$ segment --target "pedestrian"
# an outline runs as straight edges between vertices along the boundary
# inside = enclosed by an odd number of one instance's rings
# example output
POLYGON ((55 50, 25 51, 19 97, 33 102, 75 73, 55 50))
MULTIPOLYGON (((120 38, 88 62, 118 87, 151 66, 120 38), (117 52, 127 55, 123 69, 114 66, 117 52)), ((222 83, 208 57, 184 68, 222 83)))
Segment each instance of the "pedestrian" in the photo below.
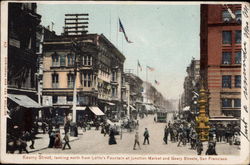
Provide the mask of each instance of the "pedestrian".
POLYGON ((137 149, 136 148, 136 144, 137 145, 139 146, 139 150, 140 148, 141 150, 139 140, 139 135, 138 131, 136 131, 135 138, 135 140, 133 150, 137 149))
POLYGON ((54 128, 53 130, 49 130, 49 139, 50 139, 48 148, 53 148, 54 146, 55 139, 55 135, 54 128))
POLYGON ((56 132, 54 144, 55 149, 56 148, 62 148, 62 143, 60 135, 60 132, 56 132))
POLYGON ((208 144, 208 148, 206 152, 206 155, 217 155, 215 148, 215 145, 211 140, 208 144))
POLYGON ((36 149, 34 148, 35 140, 35 130, 32 128, 30 132, 30 137, 31 145, 29 146, 31 150, 32 149, 36 149))
POLYGON ((63 139, 65 141, 64 145, 62 149, 63 151, 66 147, 66 144, 70 150, 71 148, 71 147, 69 143, 69 132, 68 132, 66 133, 65 134, 65 135, 63 139))
POLYGON ((200 141, 198 137, 197 136, 197 141, 196 139, 197 145, 196 143, 197 147, 197 154, 200 155, 201 155, 201 154, 203 150, 203 145, 201 141, 200 141))
POLYGON ((117 144, 115 137, 115 133, 113 128, 111 128, 109 136, 110 136, 109 141, 109 145, 117 144))
POLYGON ((149 133, 147 128, 145 128, 144 135, 144 140, 143 144, 144 146, 146 142, 146 140, 149 145, 149 133))
POLYGON ((179 132, 179 140, 178 138, 179 142, 177 146, 177 148, 178 146, 179 148, 181 141, 184 146, 184 132, 182 131, 183 132, 179 132))
POLYGON ((163 139, 166 145, 167 144, 169 143, 167 142, 168 140, 168 136, 170 132, 170 130, 168 126, 166 126, 164 130, 164 137, 163 139))
POLYGON ((156 117, 154 117, 154 123, 156 123, 156 117))

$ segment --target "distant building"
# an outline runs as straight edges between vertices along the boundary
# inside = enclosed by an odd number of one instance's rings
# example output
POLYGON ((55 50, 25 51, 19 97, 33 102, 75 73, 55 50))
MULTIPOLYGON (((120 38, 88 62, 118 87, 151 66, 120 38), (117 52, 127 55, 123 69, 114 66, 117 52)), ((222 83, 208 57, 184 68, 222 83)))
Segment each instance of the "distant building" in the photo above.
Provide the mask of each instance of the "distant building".
POLYGON ((200 44, 201 76, 204 81, 206 89, 209 91, 209 115, 211 119, 222 117, 231 118, 233 117, 240 118, 241 96, 241 25, 241 5, 233 4, 235 5, 224 5, 222 4, 218 5, 214 5, 202 4, 200 10, 201 17, 200 38, 200 44))
MULTIPOLYGON (((199 92, 200 78, 200 61, 193 58, 191 61, 190 65, 186 68, 187 75, 185 78, 183 88, 184 86, 184 91, 182 99, 182 110, 184 111, 188 111, 192 114, 196 114, 198 110, 197 104, 197 100, 198 96, 194 93, 198 93, 199 92)), ((190 119, 191 121, 191 117, 189 117, 190 119)))

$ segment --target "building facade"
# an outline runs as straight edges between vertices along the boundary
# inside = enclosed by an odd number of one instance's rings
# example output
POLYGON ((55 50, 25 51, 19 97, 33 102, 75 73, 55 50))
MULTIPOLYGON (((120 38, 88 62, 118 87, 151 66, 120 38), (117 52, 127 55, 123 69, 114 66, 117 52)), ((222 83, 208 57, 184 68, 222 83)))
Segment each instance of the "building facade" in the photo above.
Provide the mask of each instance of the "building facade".
POLYGON ((86 108, 97 107, 101 111, 108 114, 108 116, 112 116, 113 112, 111 111, 118 111, 120 106, 121 98, 121 83, 122 79, 121 77, 123 70, 123 65, 125 58, 120 52, 104 35, 90 34, 86 34, 84 35, 64 35, 56 36, 53 38, 45 39, 44 44, 43 63, 44 61, 43 80, 43 104, 48 105, 52 104, 57 109, 56 112, 61 116, 71 113, 73 102, 73 95, 75 72, 76 68, 77 107, 78 111, 77 120, 83 119, 88 114, 84 114, 86 108), (76 40, 77 44, 77 50, 74 50, 73 40, 76 40))
POLYGON ((223 117, 234 117, 239 118, 240 116, 241 97, 240 93, 241 89, 241 5, 233 4, 235 5, 207 5, 203 4, 205 5, 201 5, 200 12, 201 16, 200 39, 200 44, 201 50, 200 54, 201 70, 201 78, 204 80, 205 86, 209 93, 209 106, 208 104, 210 118, 223 117))
POLYGON ((40 106, 37 102, 38 98, 37 89, 37 74, 38 67, 36 51, 36 33, 37 27, 40 23, 42 17, 36 13, 37 5, 34 3, 13 3, 9 2, 8 5, 8 66, 8 107, 10 114, 11 120, 8 120, 8 127, 11 127, 11 123, 22 126, 24 130, 30 130, 32 126, 34 118, 33 113, 34 112, 33 108, 37 108, 40 106))

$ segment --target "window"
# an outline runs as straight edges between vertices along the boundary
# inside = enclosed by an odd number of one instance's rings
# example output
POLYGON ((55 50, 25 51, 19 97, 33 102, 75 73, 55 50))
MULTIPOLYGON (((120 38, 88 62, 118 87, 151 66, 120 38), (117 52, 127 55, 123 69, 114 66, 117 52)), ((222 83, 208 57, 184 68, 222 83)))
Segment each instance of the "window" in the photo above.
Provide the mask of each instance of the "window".
POLYGON ((238 108, 241 107, 241 99, 234 99, 234 107, 238 108))
POLYGON ((54 96, 53 94, 52 98, 53 104, 57 103, 58 101, 58 96, 54 96))
POLYGON ((67 96, 67 102, 72 102, 73 100, 73 96, 67 96))
POLYGON ((222 87, 225 88, 231 88, 231 76, 222 76, 222 87))
POLYGON ((235 87, 240 88, 241 86, 241 75, 236 75, 235 78, 235 87))
POLYGON ((223 31, 222 36, 222 43, 225 44, 231 44, 232 42, 232 34, 231 36, 232 32, 230 31, 223 31))
POLYGON ((66 56, 62 55, 60 57, 60 66, 66 66, 66 62, 65 57, 66 56))
POLYGON ((70 54, 67 55, 68 62, 68 66, 73 66, 74 64, 74 55, 70 54))
POLYGON ((88 86, 87 85, 87 75, 88 74, 84 73, 84 87, 88 86))
POLYGON ((225 22, 230 22, 231 20, 231 16, 229 12, 227 11, 229 10, 224 10, 222 13, 222 21, 225 22))
POLYGON ((68 88, 74 88, 74 74, 68 74, 68 88))
POLYGON ((115 97, 115 89, 116 88, 112 87, 112 97, 115 97))
POLYGON ((92 86, 91 85, 91 74, 89 72, 88 77, 88 87, 92 86))
POLYGON ((88 61, 88 65, 92 65, 92 58, 93 57, 89 56, 88 61))
POLYGON ((222 57, 222 64, 231 64, 231 53, 229 52, 223 52, 222 57))
POLYGON ((232 99, 229 99, 225 98, 223 99, 222 100, 222 107, 225 108, 232 107, 232 99))
POLYGON ((235 60, 235 64, 241 64, 241 51, 237 52, 236 53, 235 60))
POLYGON ((237 10, 235 11, 236 21, 237 23, 241 24, 241 10, 237 10))
POLYGON ((58 76, 59 78, 58 74, 52 74, 52 88, 58 88, 58 76))
POLYGON ((237 30, 236 32, 235 30, 235 40, 236 44, 241 44, 241 30, 237 30))
POLYGON ((53 54, 52 57, 52 66, 59 66, 59 56, 57 54, 53 54))

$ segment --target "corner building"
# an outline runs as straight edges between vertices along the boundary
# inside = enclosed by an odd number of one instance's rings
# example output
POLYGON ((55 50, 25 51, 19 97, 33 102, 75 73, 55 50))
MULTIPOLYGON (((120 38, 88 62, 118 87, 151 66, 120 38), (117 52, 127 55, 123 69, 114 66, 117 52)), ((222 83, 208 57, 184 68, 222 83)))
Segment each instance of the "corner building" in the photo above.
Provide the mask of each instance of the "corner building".
POLYGON ((200 55, 201 79, 204 80, 206 89, 208 89, 209 95, 209 115, 212 120, 216 118, 233 119, 240 117, 241 97, 241 24, 241 5, 233 4, 235 5, 225 5, 222 4, 218 5, 201 5, 200 12, 201 16, 200 37, 200 55))

